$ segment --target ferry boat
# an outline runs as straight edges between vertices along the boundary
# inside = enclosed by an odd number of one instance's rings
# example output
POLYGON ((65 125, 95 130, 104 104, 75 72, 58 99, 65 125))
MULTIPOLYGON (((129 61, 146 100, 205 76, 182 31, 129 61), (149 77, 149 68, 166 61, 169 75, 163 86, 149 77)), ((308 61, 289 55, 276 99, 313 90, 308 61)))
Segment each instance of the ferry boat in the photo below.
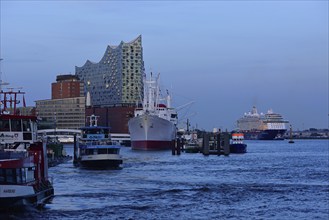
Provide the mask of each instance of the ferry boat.
POLYGON ((115 143, 111 140, 110 127, 98 126, 97 123, 97 119, 99 116, 92 115, 88 117, 89 119, 89 126, 81 128, 81 136, 79 137, 78 146, 77 152, 74 153, 78 155, 74 161, 74 163, 82 167, 87 168, 101 169, 108 168, 118 168, 122 164, 123 160, 120 153, 121 146, 117 143, 115 143))
POLYGON ((48 177, 48 164, 47 157, 46 142, 37 138, 37 116, 27 116, 21 115, 16 107, 20 101, 17 96, 23 94, 23 102, 25 106, 24 93, 20 91, 16 92, 12 91, 4 92, 1 90, 0 95, 1 99, 0 118, 0 209, 19 208, 27 206, 42 207, 52 199, 54 195, 54 189, 48 177), (7 103, 11 103, 9 109, 7 103))
POLYGON ((256 107, 254 106, 251 112, 245 113, 243 117, 237 120, 237 128, 245 135, 245 139, 271 140, 282 140, 283 134, 287 131, 287 127, 288 121, 283 119, 282 115, 275 113, 270 109, 266 114, 261 113, 261 114, 258 113, 256 107))
POLYGON ((246 153, 247 151, 247 146, 244 142, 244 134, 242 133, 233 133, 230 142, 230 153, 246 153))
POLYGON ((154 79, 151 72, 151 76, 149 80, 144 79, 144 96, 142 108, 136 108, 134 112, 134 117, 128 121, 128 128, 130 133, 131 141, 131 145, 132 149, 137 150, 161 150, 172 149, 175 143, 176 133, 177 117, 177 113, 175 109, 171 107, 171 98, 168 93, 166 99, 166 104, 159 102, 165 100, 160 98, 159 75, 154 79))

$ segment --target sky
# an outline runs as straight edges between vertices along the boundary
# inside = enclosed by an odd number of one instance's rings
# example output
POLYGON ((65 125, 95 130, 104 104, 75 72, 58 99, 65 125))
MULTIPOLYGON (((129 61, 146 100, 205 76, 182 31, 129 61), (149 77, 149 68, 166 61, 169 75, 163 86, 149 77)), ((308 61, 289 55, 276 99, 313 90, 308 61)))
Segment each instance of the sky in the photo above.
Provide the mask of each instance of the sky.
POLYGON ((143 57, 146 73, 160 73, 162 87, 172 93, 174 107, 184 107, 178 112, 182 124, 188 118, 193 128, 209 130, 216 128, 232 130, 236 127, 236 120, 256 106, 259 112, 265 113, 270 109, 281 114, 297 130, 312 128, 328 128, 328 5, 328 1, 154 1, 18 1, 0 0, 0 49, 2 80, 10 83, 10 87, 22 87, 26 93, 25 98, 28 105, 35 105, 35 100, 51 99, 51 83, 56 81, 56 76, 62 74, 75 74, 75 66, 83 66, 87 59, 99 63, 108 45, 119 45, 121 41, 129 42, 142 34, 143 57))

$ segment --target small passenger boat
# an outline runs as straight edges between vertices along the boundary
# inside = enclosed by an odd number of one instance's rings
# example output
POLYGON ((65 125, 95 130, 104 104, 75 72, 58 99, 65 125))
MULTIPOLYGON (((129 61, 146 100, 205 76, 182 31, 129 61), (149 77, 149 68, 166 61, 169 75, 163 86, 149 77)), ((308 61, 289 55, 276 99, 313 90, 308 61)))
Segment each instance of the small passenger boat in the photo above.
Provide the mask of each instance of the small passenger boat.
POLYGON ((81 136, 78 141, 78 146, 76 154, 76 159, 74 163, 82 167, 87 168, 101 169, 108 168, 118 168, 123 161, 120 152, 121 147, 119 143, 115 143, 111 140, 110 127, 98 126, 97 121, 98 116, 92 115, 89 118, 89 126, 81 128, 81 136))

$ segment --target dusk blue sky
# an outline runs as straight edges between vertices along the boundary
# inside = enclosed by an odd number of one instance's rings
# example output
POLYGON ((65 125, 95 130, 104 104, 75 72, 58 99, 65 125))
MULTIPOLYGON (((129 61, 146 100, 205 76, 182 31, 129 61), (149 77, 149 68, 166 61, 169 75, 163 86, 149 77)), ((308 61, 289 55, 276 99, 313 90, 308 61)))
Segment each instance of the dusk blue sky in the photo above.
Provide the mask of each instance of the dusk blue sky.
POLYGON ((328 1, 5 1, 1 0, 1 36, 2 80, 10 82, 12 87, 24 87, 27 104, 33 105, 36 100, 51 99, 51 85, 59 74, 75 74, 75 66, 82 66, 88 59, 97 63, 101 59, 108 45, 118 45, 121 41, 128 42, 142 34, 143 53, 146 73, 152 72, 161 74, 161 81, 164 89, 168 88, 173 95, 174 106, 178 107, 192 101, 196 103, 179 112, 182 119, 189 116, 192 126, 211 131, 214 127, 231 130, 235 128, 236 120, 255 105, 261 113, 271 108, 275 112, 280 113, 293 125, 294 129, 321 128, 328 128, 328 1))

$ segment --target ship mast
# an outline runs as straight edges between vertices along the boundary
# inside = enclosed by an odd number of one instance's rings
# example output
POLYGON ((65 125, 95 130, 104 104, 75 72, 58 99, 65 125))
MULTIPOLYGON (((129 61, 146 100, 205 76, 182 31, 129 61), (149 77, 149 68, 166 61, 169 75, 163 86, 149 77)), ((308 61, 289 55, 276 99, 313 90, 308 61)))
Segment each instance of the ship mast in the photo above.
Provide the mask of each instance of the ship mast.
POLYGON ((4 59, 0 58, 0 114, 2 113, 2 106, 3 104, 6 105, 4 104, 6 103, 2 103, 2 91, 3 93, 2 88, 2 86, 5 85, 9 85, 9 83, 3 82, 2 79, 2 73, 1 64, 2 62, 1 61, 4 59))

